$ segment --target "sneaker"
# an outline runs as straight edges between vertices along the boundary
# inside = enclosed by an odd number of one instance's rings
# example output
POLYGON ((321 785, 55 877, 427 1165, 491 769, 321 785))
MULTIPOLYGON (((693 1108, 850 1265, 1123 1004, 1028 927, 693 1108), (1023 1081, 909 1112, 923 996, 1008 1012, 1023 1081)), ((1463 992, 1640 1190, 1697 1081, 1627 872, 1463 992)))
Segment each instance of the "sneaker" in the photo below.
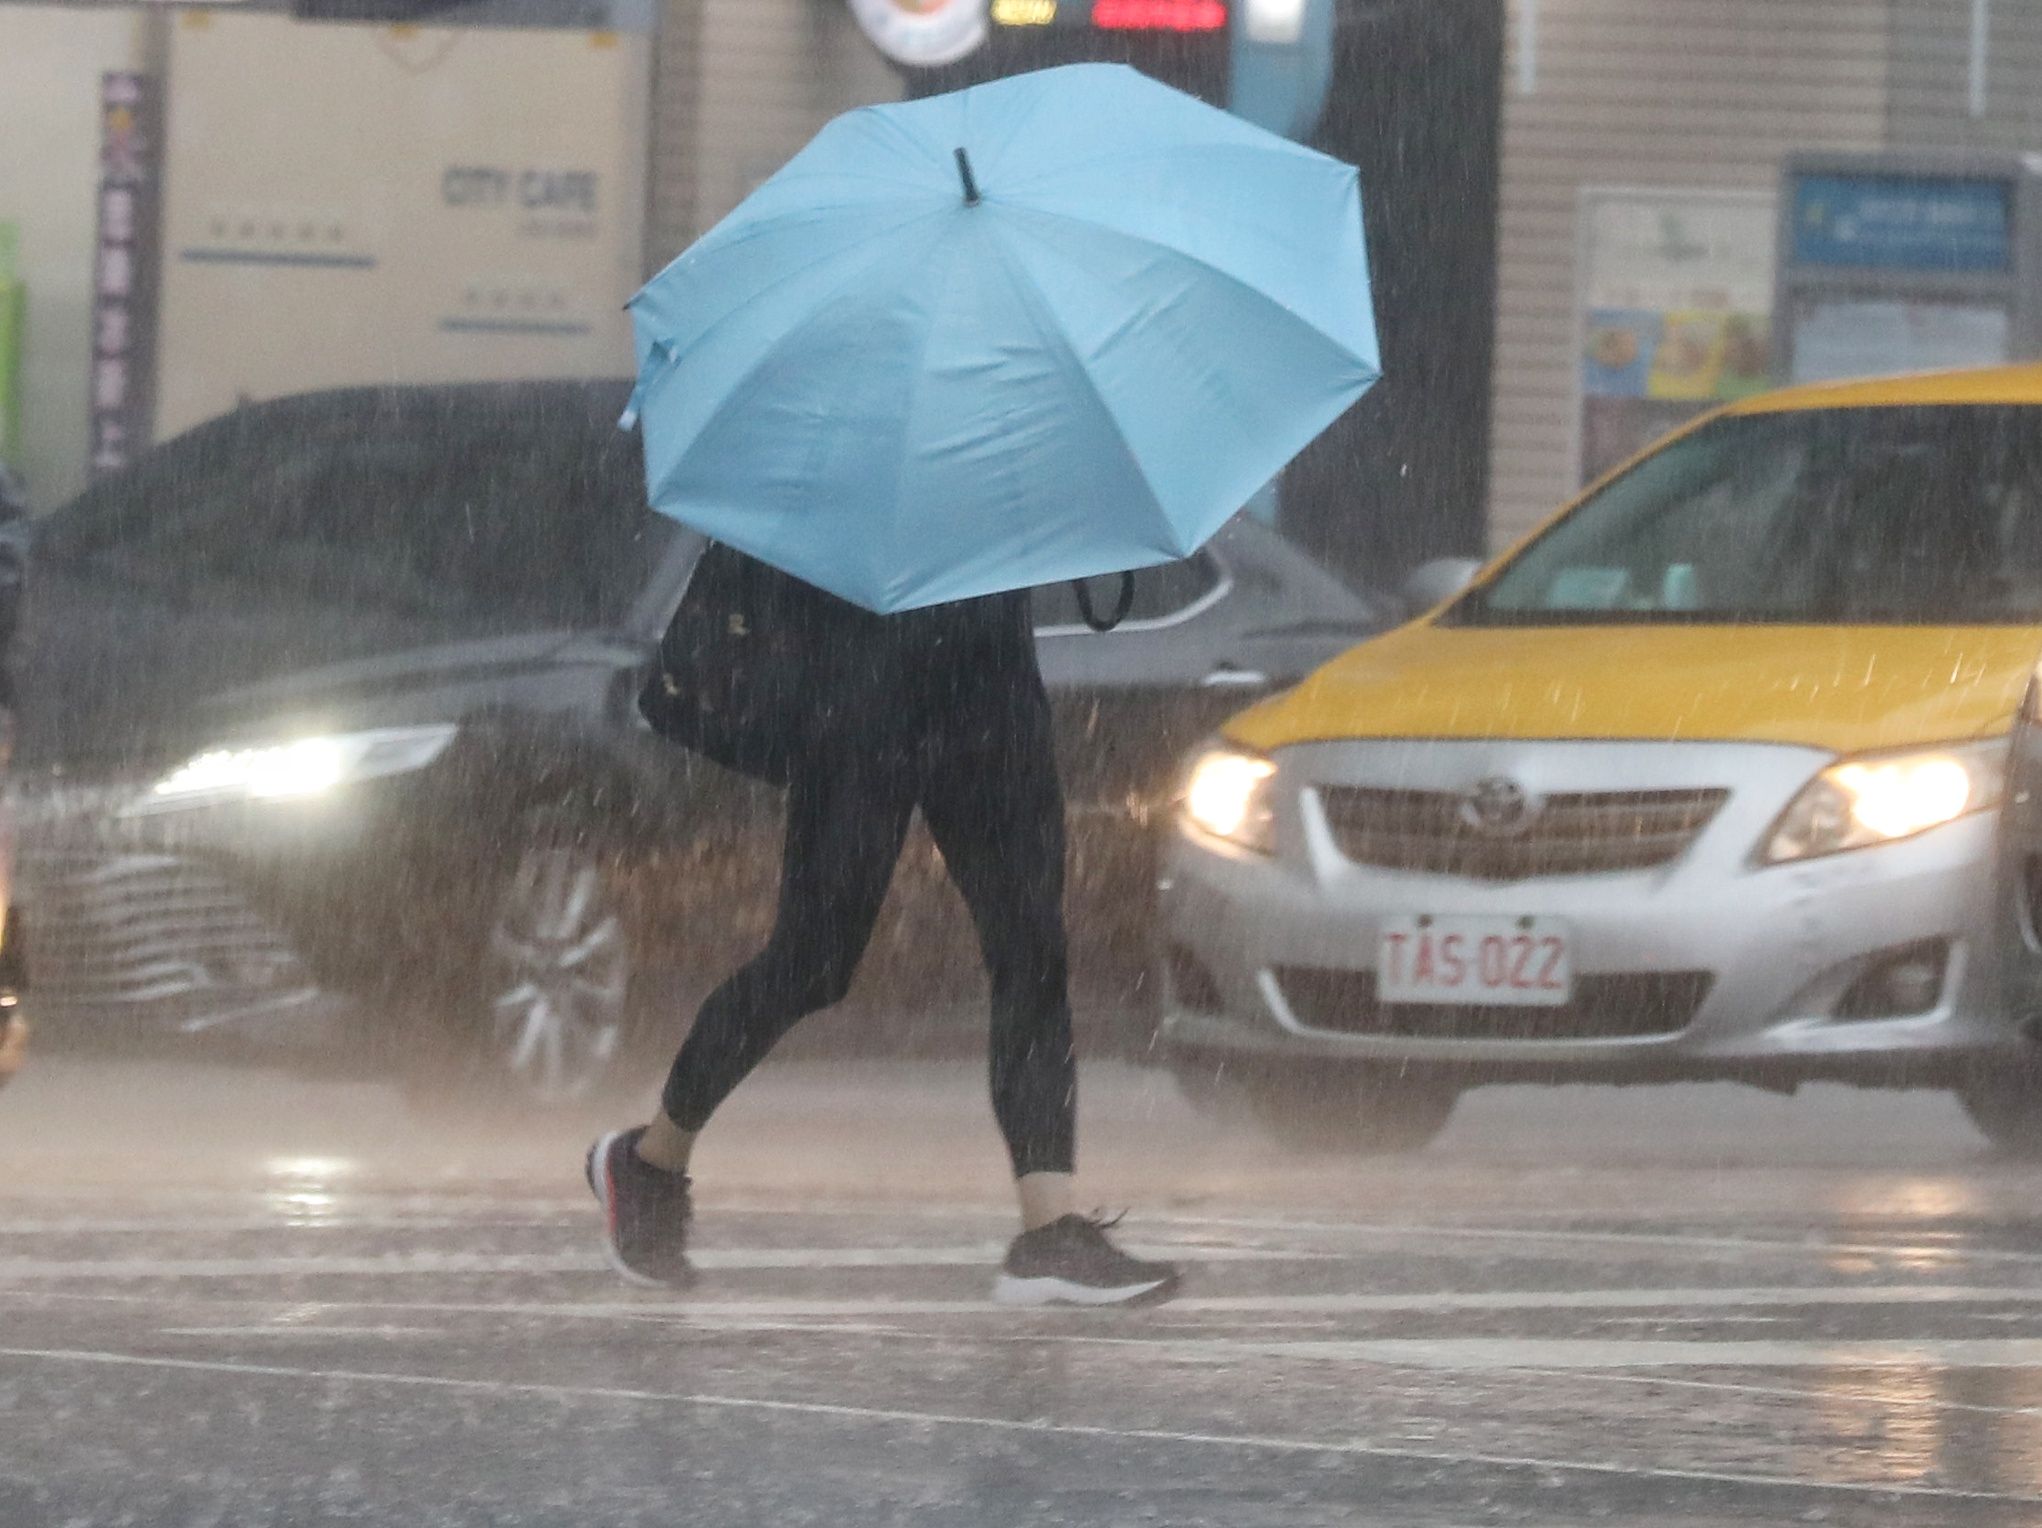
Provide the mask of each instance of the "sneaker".
POLYGON ((605 1210, 605 1249, 611 1265, 628 1281, 642 1286, 684 1288, 694 1283, 696 1274, 685 1253, 688 1226, 692 1217, 689 1177, 656 1169, 637 1155, 636 1147, 643 1128, 608 1133, 592 1144, 586 1159, 587 1182, 605 1210))
POLYGON ((1115 1248, 1104 1233, 1115 1224, 1072 1214, 1018 1237, 1011 1245, 994 1292, 998 1303, 1020 1306, 1070 1305, 1085 1306, 1154 1304, 1170 1298, 1180 1285, 1179 1273, 1172 1265, 1135 1260, 1115 1248))

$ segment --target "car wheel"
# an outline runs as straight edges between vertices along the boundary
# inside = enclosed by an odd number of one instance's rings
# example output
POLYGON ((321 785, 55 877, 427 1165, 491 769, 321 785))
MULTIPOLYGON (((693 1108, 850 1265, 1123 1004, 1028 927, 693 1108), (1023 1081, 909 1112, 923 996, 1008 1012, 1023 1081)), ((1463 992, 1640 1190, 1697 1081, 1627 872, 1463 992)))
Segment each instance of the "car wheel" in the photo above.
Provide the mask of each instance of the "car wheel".
POLYGON ((485 1063, 519 1096, 538 1104, 570 1104, 593 1095, 613 1074, 631 1024, 632 953, 606 857, 594 850, 557 837, 527 846, 506 878, 481 964, 481 993, 488 1005, 480 1037, 485 1063))
POLYGON ((1442 1079, 1377 1069, 1314 1068, 1251 1077, 1245 1084, 1255 1117, 1265 1132, 1293 1150, 1348 1155, 1381 1155, 1414 1152, 1429 1144, 1445 1126, 1457 1101, 1459 1089, 1442 1079))
POLYGON ((422 1105, 454 1102, 511 1108, 564 1110, 600 1101, 622 1082, 635 1027, 638 961, 621 903, 617 858, 602 844, 562 823, 541 821, 528 830, 527 841, 501 871, 458 981, 439 1001, 412 1075, 414 1101, 422 1105))
POLYGON ((2042 1068, 2032 1063, 2016 1063, 1988 1074, 1983 1073, 1966 1080, 1955 1091, 1969 1118, 2000 1154, 2020 1160, 2042 1160, 2042 1068))

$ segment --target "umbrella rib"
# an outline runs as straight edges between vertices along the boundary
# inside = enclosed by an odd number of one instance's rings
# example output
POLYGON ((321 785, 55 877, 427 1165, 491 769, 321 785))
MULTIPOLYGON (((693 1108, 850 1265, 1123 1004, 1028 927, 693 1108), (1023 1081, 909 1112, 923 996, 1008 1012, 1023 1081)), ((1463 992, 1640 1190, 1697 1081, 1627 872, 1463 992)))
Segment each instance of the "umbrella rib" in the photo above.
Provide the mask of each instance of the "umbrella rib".
MULTIPOLYGON (((1011 252, 1002 244, 994 244, 1001 263, 1026 308, 1036 317, 1039 332, 1059 357, 1067 374, 1074 374, 1110 426, 1126 460, 1130 463, 1139 481, 1149 484, 1148 472, 1118 419, 1090 374, 1078 357, 1076 349, 1030 274, 1018 266, 1011 252)), ((1164 551, 1171 556, 1186 555, 1178 549, 1162 506, 1151 491, 1150 502, 1158 512, 1165 535, 1164 551)))
MULTIPOLYGON (((677 472, 695 443, 706 436, 737 408, 749 400, 749 392, 760 372, 779 356, 782 349, 814 314, 828 307, 835 299, 867 278, 873 261, 867 260, 860 263, 800 314, 785 332, 753 356, 751 363, 704 419, 667 473, 667 479, 677 472)), ((756 553, 756 546, 747 546, 741 534, 718 536, 740 550, 756 553)), ((719 326, 734 315, 734 311, 718 321, 719 326)), ((648 496, 656 503, 660 495, 653 493, 648 496)))
MULTIPOLYGON (((1203 257, 1171 243, 1122 230, 1092 219, 1040 207, 1009 208, 1018 217, 1034 216, 1065 223, 1104 238, 1115 239, 1183 261, 1248 295, 1264 308, 1270 309, 1321 338, 1353 362, 1367 368, 1375 379, 1380 377, 1380 362, 1357 354, 1346 342, 1260 288, 1203 257)), ((1366 317, 1372 341, 1376 338, 1372 300, 1366 317)))
MULTIPOLYGON (((1380 375, 1380 367, 1354 354, 1345 343, 1250 284, 1171 245, 1143 240, 1123 231, 1062 214, 1038 214, 1080 227, 1095 236, 1133 244, 1159 258, 1178 261, 1210 274, 1255 299, 1259 306, 1308 337, 1364 370, 1370 383, 1380 375)), ((1128 457, 1146 483, 1149 475, 1105 396, 1098 387, 1052 307, 1046 301, 1032 300, 1029 307, 1042 316, 1046 334, 1051 335, 1112 425, 1128 457)), ((1176 556, 1186 555, 1195 548, 1183 544, 1161 500, 1151 497, 1161 517, 1165 543, 1176 556)), ((1032 276, 1024 273, 1021 284, 1033 299, 1041 299, 1042 289, 1032 276)), ((1004 246, 1001 255, 1010 270, 1017 256, 1004 246)))
MULTIPOLYGON (((900 205, 897 201, 875 196, 871 198, 849 198, 834 202, 812 201, 736 222, 735 214, 707 232, 670 265, 700 254, 711 254, 738 247, 759 235, 780 232, 786 224, 824 215, 840 215, 867 209, 883 210, 900 205)), ((895 191, 928 195, 932 207, 940 202, 940 196, 927 183, 873 176, 838 175, 814 171, 775 179, 769 183, 781 188, 810 180, 833 183, 849 179, 867 179, 895 191)))
MULTIPOLYGON (((927 381, 927 358, 940 324, 940 304, 947 296, 956 276, 957 260, 954 245, 952 257, 945 268, 943 286, 933 295, 925 313, 925 321, 918 346, 908 407, 903 411, 899 438, 901 449, 896 452, 902 465, 896 476, 889 518, 889 544, 897 544, 900 526, 900 511, 903 498, 900 490, 906 475, 905 444, 915 438, 914 425, 919 416, 927 381)), ((878 570, 874 569, 873 585, 879 583, 878 570)), ((888 558, 888 565, 894 565, 894 559, 888 558)), ((889 602, 893 590, 888 587, 889 602)))
MULTIPOLYGON (((703 342, 712 335, 727 321, 766 296, 824 264, 847 256, 876 240, 898 235, 918 222, 935 216, 948 209, 933 204, 930 208, 870 231, 844 246, 827 249, 784 271, 770 283, 748 294, 744 302, 731 305, 690 342, 690 348, 703 342)), ((711 252, 718 253, 739 248, 744 241, 734 237, 711 252)), ((631 305, 635 310, 651 284, 632 299, 631 305)))
MULTIPOLYGON (((730 306, 692 339, 685 349, 676 351, 668 368, 669 375, 684 363, 688 353, 709 342, 729 324, 767 296, 829 261, 845 257, 875 241, 899 234, 922 219, 911 218, 902 223, 872 233, 842 248, 817 256, 786 272, 765 287, 749 295, 745 302, 730 306)), ((722 416, 723 409, 720 405, 703 423, 697 434, 705 431, 722 416)), ((826 297, 834 298, 852 283, 848 280, 831 288, 826 297)), ((809 314, 801 314, 793 321, 797 327, 809 314)), ((787 336, 783 333, 772 344, 775 349, 787 336)), ((860 264, 857 275, 862 275, 868 266, 860 264)))
MULTIPOLYGON (((1056 221, 1105 239, 1114 239, 1179 260, 1249 296, 1257 303, 1324 341, 1327 345, 1367 372, 1370 383, 1382 376, 1382 362, 1360 354, 1339 335, 1333 335, 1288 304, 1284 304, 1254 284, 1199 255, 1158 239, 1151 239, 1068 213, 1035 206, 1011 209, 1019 217, 1039 217, 1056 221)), ((1370 341, 1376 340, 1376 317, 1372 303, 1366 316, 1370 341)))

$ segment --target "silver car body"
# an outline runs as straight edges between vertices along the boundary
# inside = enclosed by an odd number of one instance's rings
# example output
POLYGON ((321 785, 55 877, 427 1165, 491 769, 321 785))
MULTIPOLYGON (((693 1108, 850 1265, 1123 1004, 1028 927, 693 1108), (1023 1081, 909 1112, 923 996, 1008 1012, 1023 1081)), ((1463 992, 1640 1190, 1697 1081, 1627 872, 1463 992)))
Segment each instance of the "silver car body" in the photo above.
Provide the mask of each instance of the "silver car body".
POLYGON ((1624 1080, 1736 1074, 1785 1084, 1820 1075, 1879 1082, 1938 1080, 1943 1064, 2014 1043, 1995 1001, 1997 878, 1999 813, 1977 813, 1901 842, 1782 865, 1762 866, 1756 851, 1791 799, 1836 756, 1810 747, 1718 742, 1532 741, 1317 741, 1278 750, 1273 791, 1275 854, 1265 855, 1179 823, 1164 871, 1166 1045, 1178 1052, 1290 1055, 1449 1068, 1473 1076, 1624 1080), (1573 945, 1575 1000, 1562 1010, 1377 1005, 1370 993, 1384 919, 1411 916, 1481 915, 1565 920, 1573 945), (1513 875, 1506 852, 1473 875, 1450 857, 1482 853, 1477 795, 1496 781, 1513 783, 1533 802, 1569 801, 1577 829, 1564 874, 1513 875), (1845 996, 1876 962, 1947 940, 1942 983, 1926 1010, 1901 1017, 1849 1017, 1845 996), (1376 854, 1352 801, 1409 802, 1414 791, 1457 804, 1458 850, 1400 841, 1394 855, 1376 854), (1640 855, 1640 815, 1655 812, 1659 837, 1640 855))

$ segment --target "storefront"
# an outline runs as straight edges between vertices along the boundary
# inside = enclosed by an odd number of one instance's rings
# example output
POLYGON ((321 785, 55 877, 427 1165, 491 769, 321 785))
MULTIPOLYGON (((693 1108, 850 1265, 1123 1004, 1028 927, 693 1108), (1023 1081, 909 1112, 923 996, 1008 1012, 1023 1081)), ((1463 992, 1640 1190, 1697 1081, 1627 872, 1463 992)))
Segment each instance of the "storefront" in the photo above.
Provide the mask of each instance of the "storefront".
MULTIPOLYGON (((1006 33, 1070 25, 1064 7, 970 0, 469 0, 415 26, 292 20, 288 0, 212 7, 0 3, 0 219, 18 230, 20 460, 42 505, 73 490, 87 472, 107 317, 93 290, 102 260, 103 78, 127 70, 156 79, 166 107, 154 432, 253 395, 337 381, 614 371, 627 353, 619 304, 638 279, 683 249, 838 112, 910 88, 892 52, 952 64, 1006 33)), ((1797 151, 1903 148, 2032 151, 2042 147, 2042 8, 1973 0, 1510 0, 1502 70, 1454 87, 1501 108, 1499 192, 1451 165, 1399 232, 1420 258, 1380 245, 1388 380, 1363 409, 1388 410, 1406 379, 1486 394, 1487 409, 1452 408, 1453 431, 1395 433, 1355 471, 1348 449, 1305 464, 1328 507, 1339 484, 1428 536, 1505 540, 1532 524, 1641 433, 1743 389, 1770 364, 1771 289, 1758 290, 1783 161, 1797 151), (1440 253, 1486 245, 1496 195, 1494 250, 1471 264, 1440 253)), ((1414 105, 1421 66, 1496 47, 1483 7, 1265 0, 1213 76, 1235 91, 1248 58, 1263 90, 1314 88, 1292 39, 1338 15, 1321 121, 1350 125, 1334 151, 1361 160, 1379 206, 1398 167, 1483 136, 1485 108, 1429 129, 1414 105)))
MULTIPOLYGON (((2042 7, 1999 0, 1691 0, 1511 0, 1510 57, 1505 79, 1489 524, 1493 541, 1517 537, 1651 432, 1759 385, 1775 373, 1773 267, 1783 165, 1795 154, 1862 150, 2031 152, 2042 148, 2042 7)), ((1809 337, 1835 360, 1838 342, 1862 334, 1832 303, 1809 337)), ((1975 334, 1951 340, 1963 354, 1980 353, 1975 334)))
POLYGON ((474 25, 417 28, 303 23, 285 15, 190 11, 175 18, 169 45, 157 435, 173 433, 249 398, 368 381, 444 381, 617 374, 630 352, 623 305, 642 275, 650 39, 644 32, 474 25))
POLYGON ((299 20, 288 0, 253 0, 237 5, 22 5, 0 2, 0 222, 16 230, 11 279, 24 315, 17 338, 21 466, 36 506, 46 509, 156 440, 242 401, 335 384, 617 374, 629 364, 628 324, 621 305, 645 274, 655 0, 468 0, 454 25, 299 20))

